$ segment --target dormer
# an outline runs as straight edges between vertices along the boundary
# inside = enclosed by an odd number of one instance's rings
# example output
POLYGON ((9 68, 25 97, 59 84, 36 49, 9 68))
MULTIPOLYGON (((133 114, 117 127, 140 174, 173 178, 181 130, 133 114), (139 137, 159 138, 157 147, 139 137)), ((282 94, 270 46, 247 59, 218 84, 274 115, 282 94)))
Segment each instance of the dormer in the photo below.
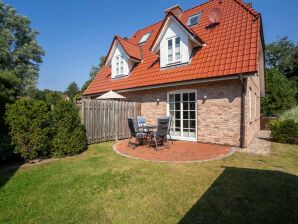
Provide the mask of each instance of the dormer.
POLYGON ((137 63, 141 62, 141 52, 139 46, 136 45, 118 36, 115 36, 109 51, 105 62, 105 66, 107 66, 111 68, 111 75, 112 79, 115 79, 123 77, 128 76, 130 72, 131 72, 135 65, 137 63))
POLYGON ((204 43, 195 33, 181 22, 177 16, 176 16, 170 11, 165 18, 157 35, 152 45, 151 50, 152 51, 157 54, 160 54, 160 67, 163 68, 175 66, 189 63, 194 48, 202 46, 204 43))

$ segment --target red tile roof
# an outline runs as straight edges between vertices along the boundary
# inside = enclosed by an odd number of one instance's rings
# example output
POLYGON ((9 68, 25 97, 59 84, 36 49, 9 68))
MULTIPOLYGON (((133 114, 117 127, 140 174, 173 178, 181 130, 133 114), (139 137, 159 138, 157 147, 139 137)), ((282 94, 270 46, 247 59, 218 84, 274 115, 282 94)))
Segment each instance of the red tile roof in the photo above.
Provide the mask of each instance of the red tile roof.
POLYGON ((114 80, 111 79, 111 69, 105 66, 101 69, 83 94, 87 95, 106 92, 112 90, 120 90, 169 83, 214 77, 233 75, 243 73, 254 73, 258 71, 258 47, 260 43, 261 19, 258 13, 240 0, 211 0, 205 3, 187 10, 182 13, 179 19, 183 24, 187 24, 189 16, 202 12, 202 15, 198 24, 190 29, 206 43, 193 57, 190 65, 174 68, 160 70, 159 55, 153 53, 150 49, 164 21, 161 21, 138 31, 126 41, 120 37, 121 45, 127 46, 128 52, 133 55, 137 53, 136 46, 141 48, 142 56, 142 62, 137 64, 128 77, 114 80), (219 25, 209 29, 210 22, 208 18, 209 11, 216 7, 221 9, 223 15, 219 25), (138 46, 138 43, 144 34, 151 32, 151 34, 146 42, 138 46))

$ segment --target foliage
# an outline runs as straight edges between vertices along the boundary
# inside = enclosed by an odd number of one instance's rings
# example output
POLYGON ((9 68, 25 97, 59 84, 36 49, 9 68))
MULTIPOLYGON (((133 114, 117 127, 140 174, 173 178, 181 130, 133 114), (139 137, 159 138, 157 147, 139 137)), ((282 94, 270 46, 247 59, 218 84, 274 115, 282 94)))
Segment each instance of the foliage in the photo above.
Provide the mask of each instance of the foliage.
POLYGON ((51 127, 50 110, 49 106, 45 103, 41 101, 37 100, 23 98, 23 99, 18 100, 13 104, 7 106, 6 117, 6 121, 9 126, 10 130, 10 134, 12 141, 15 145, 15 151, 21 155, 25 159, 32 159, 38 156, 47 156, 49 152, 49 147, 51 132, 51 127))
POLYGON ((296 83, 288 79, 283 75, 276 69, 269 69, 266 76, 267 80, 267 87, 266 96, 261 100, 262 106, 262 113, 269 116, 277 115, 295 106, 296 102, 295 98, 297 91, 296 83))
POLYGON ((36 88, 28 88, 28 89, 26 92, 26 96, 27 96, 33 99, 41 100, 45 102, 50 105, 55 105, 58 101, 63 99, 63 97, 62 92, 47 89, 41 90, 40 90, 36 88))
POLYGON ((58 156, 71 155, 76 154, 83 151, 86 147, 87 143, 86 134, 84 126, 81 124, 79 116, 78 110, 72 102, 68 101, 60 100, 53 109, 52 114, 52 119, 54 135, 52 142, 52 152, 54 156, 58 156))
POLYGON ((15 88, 14 88, 19 82, 19 81, 12 71, 0 71, 0 161, 8 158, 12 156, 13 152, 13 148, 10 144, 10 138, 7 133, 7 128, 4 121, 5 105, 14 101, 16 97, 17 92, 15 88))
POLYGON ((63 93, 68 96, 72 99, 74 98, 79 91, 79 89, 78 85, 74 82, 70 83, 65 92, 63 93))
POLYGON ((84 84, 81 89, 81 93, 83 93, 87 88, 91 82, 95 77, 99 70, 104 66, 104 61, 105 63, 106 56, 100 56, 100 63, 96 66, 92 66, 91 70, 89 74, 89 80, 87 80, 84 84))
POLYGON ((291 119, 288 119, 284 120, 276 120, 272 121, 269 125, 271 131, 271 135, 274 140, 278 142, 283 143, 298 144, 298 123, 295 123, 295 121, 291 119))
POLYGON ((37 81, 39 69, 39 65, 42 61, 42 56, 44 55, 44 51, 38 43, 36 37, 38 33, 30 27, 31 23, 28 17, 22 16, 17 13, 16 9, 8 5, 6 5, 0 1, 0 62, 0 70, 9 70, 13 71, 16 76, 20 81, 17 86, 21 93, 29 86, 35 86, 37 81))
POLYGON ((298 73, 298 45, 292 41, 287 38, 289 37, 284 37, 266 46, 266 51, 265 55, 266 59, 266 67, 269 69, 273 68, 277 69, 288 78, 293 78, 297 79, 298 73))
POLYGON ((298 122, 298 106, 294 107, 291 109, 284 112, 280 117, 281 120, 285 120, 290 119, 294 120, 297 124, 298 122))

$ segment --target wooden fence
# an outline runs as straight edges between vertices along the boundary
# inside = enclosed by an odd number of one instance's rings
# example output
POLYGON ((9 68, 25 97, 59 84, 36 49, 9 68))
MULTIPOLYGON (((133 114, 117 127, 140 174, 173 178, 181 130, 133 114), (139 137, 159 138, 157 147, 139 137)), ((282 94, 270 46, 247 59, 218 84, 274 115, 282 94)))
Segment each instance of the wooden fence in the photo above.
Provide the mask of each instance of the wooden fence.
POLYGON ((129 102, 106 100, 96 100, 84 99, 82 102, 82 119, 87 131, 88 143, 96 143, 111 140, 116 140, 130 137, 130 132, 128 126, 127 117, 135 117, 140 115, 140 103, 134 102, 129 102))

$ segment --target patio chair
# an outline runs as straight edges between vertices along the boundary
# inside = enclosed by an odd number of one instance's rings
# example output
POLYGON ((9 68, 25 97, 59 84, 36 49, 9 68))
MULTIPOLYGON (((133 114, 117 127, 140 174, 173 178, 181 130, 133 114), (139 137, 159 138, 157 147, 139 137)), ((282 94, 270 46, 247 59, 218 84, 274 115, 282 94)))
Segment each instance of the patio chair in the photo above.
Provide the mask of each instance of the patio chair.
POLYGON ((146 117, 144 116, 137 116, 137 121, 139 129, 143 132, 147 132, 146 133, 149 131, 145 128, 144 128, 146 125, 146 117))
POLYGON ((152 133, 150 138, 149 147, 154 144, 157 151, 158 147, 159 146, 163 146, 168 148, 170 146, 165 144, 167 141, 167 137, 169 128, 169 124, 170 118, 168 117, 159 117, 158 120, 157 128, 156 132, 154 132, 152 133))
POLYGON ((136 118, 128 118, 128 124, 130 131, 130 136, 128 144, 128 146, 132 146, 132 148, 136 148, 138 142, 139 145, 144 143, 143 142, 146 140, 147 136, 147 134, 143 132, 140 132, 139 129, 136 118), (135 138, 135 141, 132 145, 131 139, 134 138, 135 138))
POLYGON ((174 129, 172 128, 173 122, 173 116, 171 115, 169 116, 169 120, 168 133, 169 139, 173 145, 173 141, 171 135, 171 131, 174 129))

